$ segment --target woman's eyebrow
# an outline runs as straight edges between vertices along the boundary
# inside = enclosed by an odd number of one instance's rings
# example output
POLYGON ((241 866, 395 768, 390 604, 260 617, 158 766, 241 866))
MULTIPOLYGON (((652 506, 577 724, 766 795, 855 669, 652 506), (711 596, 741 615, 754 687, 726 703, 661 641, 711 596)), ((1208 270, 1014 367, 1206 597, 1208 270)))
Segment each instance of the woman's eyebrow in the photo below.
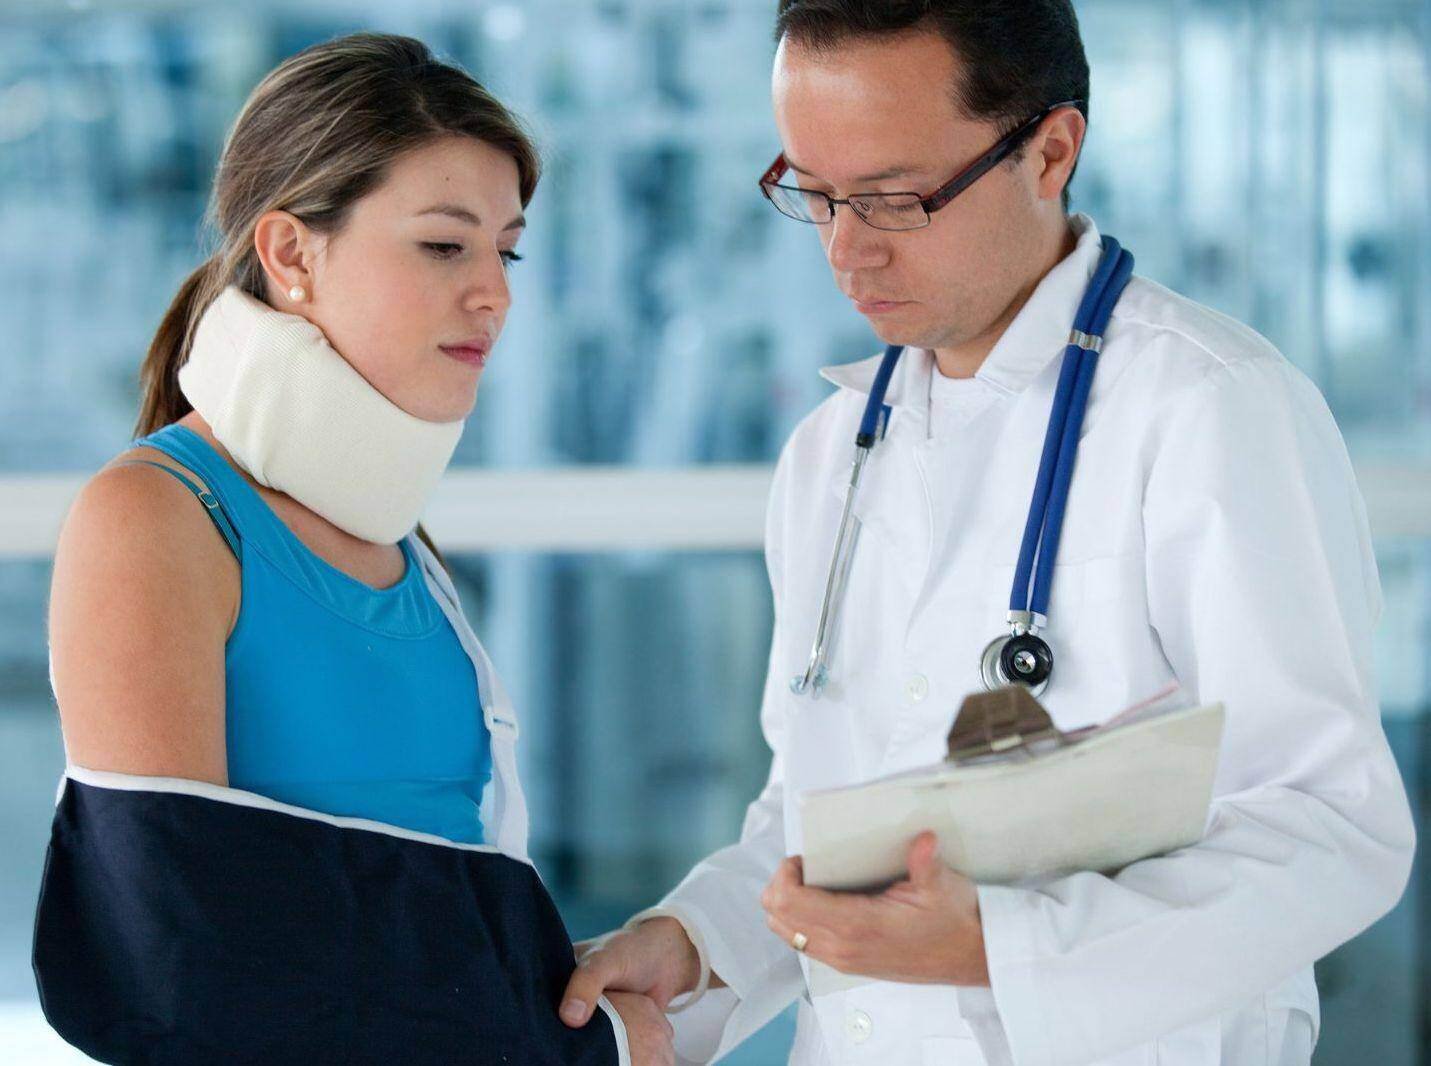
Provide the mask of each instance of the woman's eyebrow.
POLYGON ((474 213, 458 205, 447 203, 441 203, 426 208, 416 213, 417 217, 432 214, 441 214, 472 225, 481 225, 481 218, 474 213))
MULTIPOLYGON (((458 205, 449 203, 435 204, 416 213, 417 216, 436 214, 444 215, 465 223, 478 226, 482 224, 478 215, 458 205)), ((524 216, 519 214, 503 228, 502 232, 524 229, 526 224, 524 216)))

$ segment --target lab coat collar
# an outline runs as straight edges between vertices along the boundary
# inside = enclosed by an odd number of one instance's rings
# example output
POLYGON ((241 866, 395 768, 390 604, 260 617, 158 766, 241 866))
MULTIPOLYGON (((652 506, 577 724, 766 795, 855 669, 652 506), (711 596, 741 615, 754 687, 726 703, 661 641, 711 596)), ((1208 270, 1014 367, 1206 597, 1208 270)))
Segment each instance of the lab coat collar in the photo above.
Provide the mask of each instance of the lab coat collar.
MULTIPOLYGON (((1079 213, 1068 220, 1078 240, 1074 250, 1045 275, 974 375, 1006 392, 1019 393, 1065 348, 1077 309, 1101 256, 1101 236, 1092 218, 1079 213)), ((892 407, 927 411, 930 376, 935 366, 932 351, 910 347, 898 361, 885 400, 892 407)), ((868 395, 883 354, 854 362, 825 367, 819 374, 836 386, 868 395)))
MULTIPOLYGON (((885 399, 886 404, 895 408, 906 408, 918 412, 927 411, 931 376, 934 370, 934 358, 931 350, 919 348, 907 348, 900 357, 891 376, 885 399)), ((875 356, 851 363, 825 367, 820 370, 821 377, 837 386, 866 395, 871 391, 873 380, 883 357, 883 352, 875 356)))

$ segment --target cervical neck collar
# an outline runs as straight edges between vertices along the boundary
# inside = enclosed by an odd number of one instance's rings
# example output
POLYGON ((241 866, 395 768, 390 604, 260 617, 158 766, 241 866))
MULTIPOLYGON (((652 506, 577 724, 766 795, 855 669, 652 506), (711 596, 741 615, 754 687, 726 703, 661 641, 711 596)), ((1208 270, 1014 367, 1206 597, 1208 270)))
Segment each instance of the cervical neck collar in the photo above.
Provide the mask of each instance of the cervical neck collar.
POLYGON ((231 285, 203 312, 188 359, 177 375, 181 391, 239 465, 261 484, 286 494, 350 534, 375 543, 394 544, 413 529, 431 493, 448 464, 463 430, 464 422, 426 422, 402 410, 366 381, 329 343, 319 328, 300 315, 279 312, 231 285))

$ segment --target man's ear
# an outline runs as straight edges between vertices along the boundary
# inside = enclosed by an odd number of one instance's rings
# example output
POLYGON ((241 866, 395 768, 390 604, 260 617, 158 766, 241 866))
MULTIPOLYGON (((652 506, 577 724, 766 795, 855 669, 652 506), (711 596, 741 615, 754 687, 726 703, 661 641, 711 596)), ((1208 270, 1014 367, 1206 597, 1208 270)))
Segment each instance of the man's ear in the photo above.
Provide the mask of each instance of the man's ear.
POLYGON ((1060 197, 1071 176, 1085 137, 1087 125, 1086 120, 1080 111, 1071 106, 1059 110, 1048 118, 1030 146, 1029 155, 1037 168, 1035 179, 1037 196, 1041 200, 1055 200, 1060 197))
POLYGON ((255 226, 254 246, 265 274, 270 284, 276 307, 303 302, 314 294, 313 269, 318 236, 296 216, 286 211, 274 210, 261 215, 255 226), (303 298, 295 299, 289 294, 297 288, 305 290, 303 298))

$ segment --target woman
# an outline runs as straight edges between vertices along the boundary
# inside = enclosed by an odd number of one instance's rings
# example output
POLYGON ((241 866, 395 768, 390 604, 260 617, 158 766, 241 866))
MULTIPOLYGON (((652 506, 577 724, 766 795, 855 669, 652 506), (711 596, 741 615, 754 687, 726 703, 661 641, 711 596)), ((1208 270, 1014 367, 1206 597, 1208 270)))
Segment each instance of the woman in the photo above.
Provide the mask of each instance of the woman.
POLYGON ((507 279, 540 170, 536 150, 511 114, 475 81, 408 38, 359 33, 311 48, 279 65, 252 93, 225 145, 212 196, 219 250, 183 283, 144 360, 140 438, 84 486, 65 522, 55 560, 50 620, 51 666, 69 762, 41 899, 35 963, 47 1015, 63 1036, 106 1061, 607 1061, 670 1061, 669 1025, 645 996, 612 996, 609 1031, 572 1043, 553 1013, 572 963, 570 942, 526 859, 526 818, 512 752, 516 723, 417 516, 451 456, 511 302, 507 279))

